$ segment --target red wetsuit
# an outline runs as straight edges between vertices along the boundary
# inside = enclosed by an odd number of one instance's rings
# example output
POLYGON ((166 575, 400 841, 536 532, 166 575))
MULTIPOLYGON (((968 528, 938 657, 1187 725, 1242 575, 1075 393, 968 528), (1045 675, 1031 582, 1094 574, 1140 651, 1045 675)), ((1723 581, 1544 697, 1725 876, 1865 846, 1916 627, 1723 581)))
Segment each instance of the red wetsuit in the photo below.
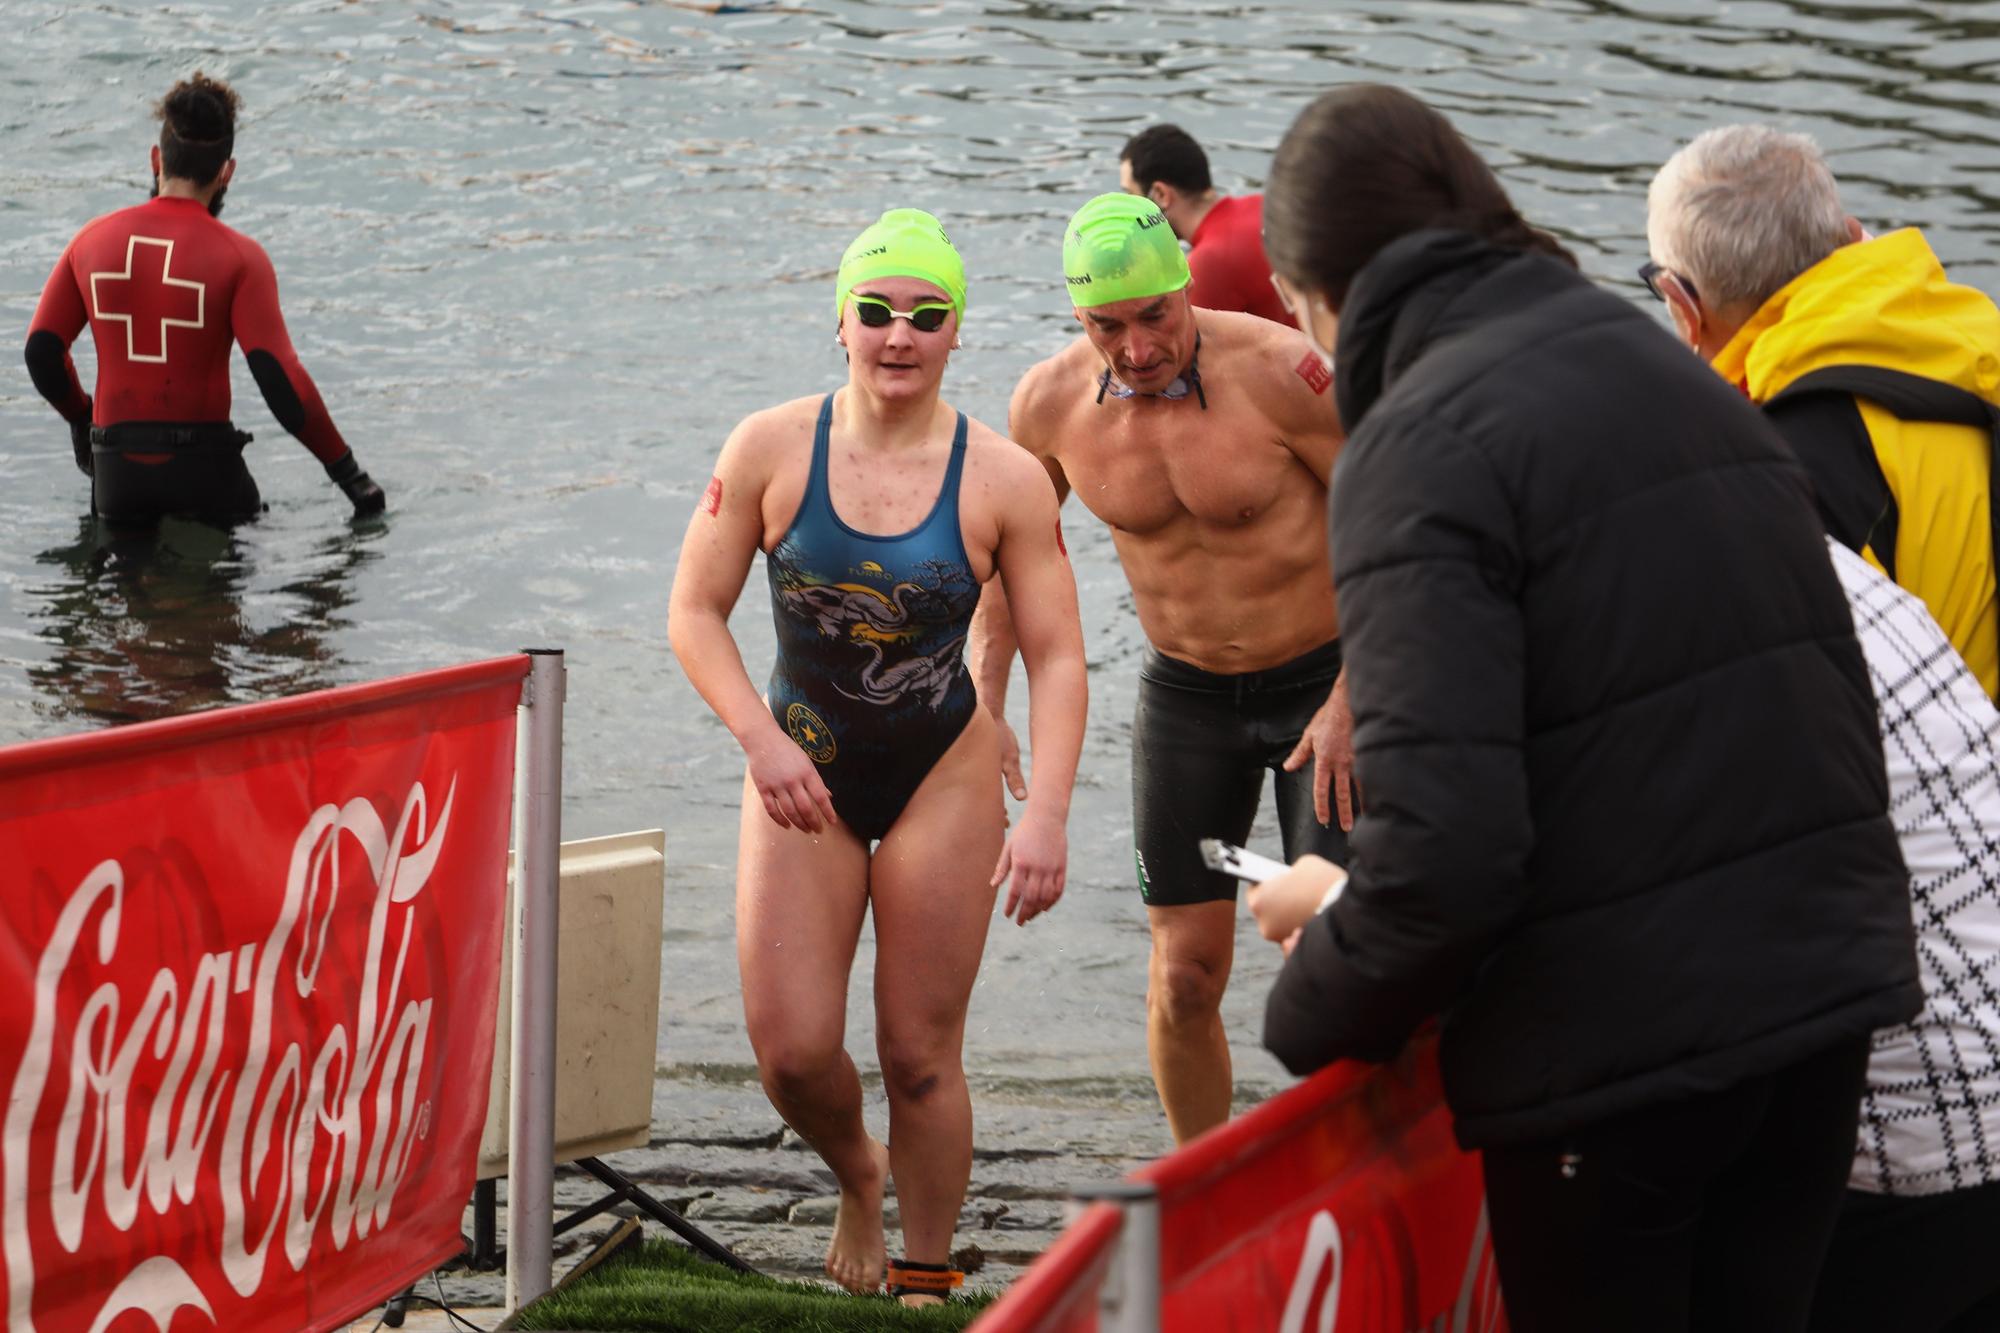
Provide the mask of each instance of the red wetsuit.
POLYGON ((38 390, 68 421, 80 422, 89 404, 98 427, 128 422, 221 423, 230 419, 229 345, 238 342, 272 414, 325 464, 337 463, 349 451, 292 347, 280 310, 275 272, 260 245, 212 217, 200 201, 164 196, 96 218, 77 234, 54 267, 29 328, 28 359, 38 390), (88 321, 99 364, 94 400, 85 395, 67 350, 88 321))
POLYGON ((1245 312, 1291 326, 1292 320, 1276 293, 1262 243, 1262 195, 1221 197, 1209 210, 1191 237, 1188 259, 1192 275, 1189 298, 1198 307, 1245 312))

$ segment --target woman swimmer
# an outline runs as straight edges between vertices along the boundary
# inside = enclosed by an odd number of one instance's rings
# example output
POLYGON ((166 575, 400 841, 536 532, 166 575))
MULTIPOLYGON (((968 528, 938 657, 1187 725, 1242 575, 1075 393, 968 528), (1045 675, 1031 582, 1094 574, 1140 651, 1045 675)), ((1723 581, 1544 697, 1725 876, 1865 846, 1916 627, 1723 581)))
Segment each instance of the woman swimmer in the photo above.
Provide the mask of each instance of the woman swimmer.
POLYGON ((837 277, 837 330, 850 362, 846 387, 751 414, 730 434, 683 545, 671 600, 671 644, 689 678, 747 755, 737 890, 738 954, 749 1035, 770 1102, 831 1167, 842 1194, 825 1270, 850 1291, 875 1290, 884 1273, 883 1192, 894 1177, 906 1257, 888 1265, 889 1291, 911 1304, 936 1302, 961 1277, 949 1269, 950 1242, 971 1169, 971 1108, 961 1060, 964 1021, 997 889, 1012 874, 1005 911, 1022 925, 1054 904, 1064 888, 1067 810, 1082 738, 1087 689, 1075 588, 1059 535, 1055 489, 1032 456, 940 400, 939 385, 963 315, 966 285, 960 257, 932 215, 904 208, 885 213, 847 248, 837 277), (1035 784, 1005 846, 997 737, 961 657, 981 584, 998 573, 1007 580, 1030 685, 1035 784), (863 917, 875 917, 877 1051, 890 1110, 887 1148, 865 1130, 857 1069, 843 1047, 847 984, 863 917), (766 555, 779 650, 765 699, 751 682, 726 622, 759 549, 766 555))

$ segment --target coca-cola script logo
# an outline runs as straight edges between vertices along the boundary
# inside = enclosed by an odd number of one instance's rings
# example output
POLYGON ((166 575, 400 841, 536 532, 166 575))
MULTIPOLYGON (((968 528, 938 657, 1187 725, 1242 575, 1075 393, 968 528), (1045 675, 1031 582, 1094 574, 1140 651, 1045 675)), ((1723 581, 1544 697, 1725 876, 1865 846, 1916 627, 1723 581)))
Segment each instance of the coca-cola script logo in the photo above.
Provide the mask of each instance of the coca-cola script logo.
POLYGON ((384 1228, 429 1123, 430 1050, 437 962, 432 919, 416 910, 444 845, 458 782, 453 777, 433 823, 422 783, 411 786, 391 830, 366 798, 316 808, 294 839, 274 922, 246 926, 271 899, 264 885, 204 885, 209 902, 239 896, 191 927, 202 908, 171 900, 171 876, 149 859, 143 882, 115 857, 95 864, 60 904, 33 968, 33 1007, 9 1091, 0 1164, 7 1328, 33 1331, 38 1275, 102 1298, 88 1328, 103 1331, 127 1311, 143 1314, 162 1332, 189 1309, 218 1321, 217 1307, 259 1291, 276 1250, 295 1274, 315 1248, 340 1250, 384 1228))
MULTIPOLYGON (((1337 1333, 1345 1255, 1342 1231, 1331 1211, 1322 1209, 1312 1217, 1280 1321, 1280 1333, 1337 1333), (1307 1320, 1317 1302, 1318 1317, 1313 1330, 1307 1330, 1307 1320)), ((1457 1300, 1448 1314, 1440 1314, 1426 1326, 1411 1333, 1497 1333, 1505 1324, 1492 1257, 1486 1208, 1481 1205, 1462 1272, 1457 1300)))

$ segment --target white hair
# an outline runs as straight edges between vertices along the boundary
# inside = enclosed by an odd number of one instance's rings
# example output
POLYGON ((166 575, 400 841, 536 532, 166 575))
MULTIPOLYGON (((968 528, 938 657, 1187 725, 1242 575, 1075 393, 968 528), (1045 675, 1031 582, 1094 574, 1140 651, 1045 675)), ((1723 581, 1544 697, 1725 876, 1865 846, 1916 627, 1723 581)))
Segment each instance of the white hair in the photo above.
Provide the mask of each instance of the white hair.
POLYGON ((1702 302, 1712 309, 1760 306, 1769 296, 1851 239, 1836 183, 1816 143, 1808 135, 1783 132, 1764 125, 1744 124, 1707 130, 1674 154, 1655 175, 1648 192, 1648 243, 1655 261, 1692 282, 1702 302))

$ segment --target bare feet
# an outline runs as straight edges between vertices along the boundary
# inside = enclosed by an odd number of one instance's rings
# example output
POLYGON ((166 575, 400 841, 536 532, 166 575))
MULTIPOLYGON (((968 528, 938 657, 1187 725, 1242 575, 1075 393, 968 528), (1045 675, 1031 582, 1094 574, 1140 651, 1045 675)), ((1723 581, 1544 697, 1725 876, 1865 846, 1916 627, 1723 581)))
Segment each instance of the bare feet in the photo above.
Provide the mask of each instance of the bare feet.
POLYGON ((834 1230, 824 1269, 831 1278, 852 1293, 873 1292, 880 1288, 886 1260, 886 1250, 882 1213, 889 1158, 886 1146, 870 1137, 869 1152, 872 1169, 867 1178, 856 1183, 853 1189, 842 1187, 834 1230))

